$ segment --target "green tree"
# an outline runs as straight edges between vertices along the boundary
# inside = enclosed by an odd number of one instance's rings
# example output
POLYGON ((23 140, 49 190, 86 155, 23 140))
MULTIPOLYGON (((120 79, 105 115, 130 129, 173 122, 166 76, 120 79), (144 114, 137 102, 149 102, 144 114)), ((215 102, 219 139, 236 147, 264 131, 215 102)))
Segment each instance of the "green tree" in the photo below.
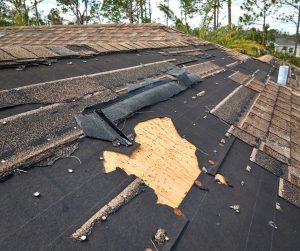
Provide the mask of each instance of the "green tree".
POLYGON ((38 10, 38 5, 42 2, 44 1, 42 0, 31 0, 31 5, 29 9, 33 11, 34 17, 30 19, 30 23, 33 24, 38 25, 42 25, 43 23, 43 19, 42 21, 41 16, 38 10))
POLYGON ((60 12, 59 9, 56 8, 52 8, 47 16, 48 21, 49 23, 54 25, 58 25, 62 24, 63 20, 64 19, 60 16, 60 12))
POLYGON ((11 19, 13 24, 16 25, 28 25, 29 23, 29 11, 25 0, 6 0, 7 4, 11 6, 11 19))
POLYGON ((158 7, 168 18, 170 20, 175 24, 175 28, 180 31, 191 34, 191 30, 188 24, 189 23, 184 23, 181 18, 177 17, 173 11, 166 5, 164 4, 160 4, 158 7))
POLYGON ((202 16, 202 27, 206 27, 207 29, 213 22, 213 29, 215 30, 219 27, 220 23, 219 22, 220 10, 222 7, 223 1, 219 0, 199 0, 198 3, 198 10, 199 12, 202 16))
POLYGON ((228 26, 231 30, 232 24, 232 0, 227 0, 227 10, 228 22, 228 26))
POLYGON ((110 22, 120 23, 127 20, 131 23, 146 22, 151 22, 151 0, 145 1, 147 0, 103 0, 101 11, 103 16, 110 22))
POLYGON ((103 0, 101 10, 103 17, 107 19, 109 22, 118 23, 122 22, 125 18, 126 20, 126 15, 123 9, 121 0, 103 0))
POLYGON ((241 8, 241 9, 245 11, 244 16, 240 17, 240 21, 245 24, 248 25, 257 24, 261 24, 262 26, 263 37, 262 38, 262 44, 266 46, 267 31, 268 27, 266 22, 266 18, 272 14, 273 14, 274 10, 274 8, 278 2, 275 0, 245 0, 241 8))
MULTIPOLYGON (((181 12, 181 20, 185 19, 184 20, 187 25, 188 18, 192 18, 197 11, 198 13, 197 3, 199 2, 196 0, 179 0, 181 12)), ((168 6, 169 8, 169 5, 168 6)))
POLYGON ((7 26, 12 24, 12 14, 11 9, 5 0, 0 0, 0 26, 7 26))
POLYGON ((295 24, 296 31, 295 32, 295 44, 293 52, 294 56, 296 56, 298 44, 299 42, 299 36, 300 16, 300 0, 281 0, 281 4, 280 7, 288 7, 290 11, 281 13, 278 18, 279 19, 284 22, 290 22, 295 24))
POLYGON ((96 2, 95 1, 89 0, 57 0, 58 5, 61 9, 62 12, 65 13, 73 14, 75 16, 77 25, 78 24, 82 24, 87 23, 91 20, 92 17, 90 9, 91 11, 91 5, 96 2))

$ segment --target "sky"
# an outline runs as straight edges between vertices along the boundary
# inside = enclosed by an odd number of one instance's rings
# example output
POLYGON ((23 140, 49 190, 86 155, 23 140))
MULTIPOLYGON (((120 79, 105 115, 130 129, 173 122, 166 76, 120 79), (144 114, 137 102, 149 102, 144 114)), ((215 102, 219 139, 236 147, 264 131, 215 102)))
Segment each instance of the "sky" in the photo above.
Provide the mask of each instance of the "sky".
MULTIPOLYGON (((271 28, 286 32, 293 34, 295 33, 295 25, 292 23, 283 23, 278 21, 273 17, 268 17, 267 22, 271 28)), ((232 0, 232 21, 237 26, 239 18, 243 13, 240 7, 243 1, 244 0, 232 0)), ((154 20, 161 23, 165 23, 165 19, 163 14, 157 7, 158 4, 164 0, 152 0, 152 16, 154 20)), ((55 8, 57 4, 55 0, 44 0, 40 5, 40 9, 44 11, 44 15, 48 14, 51 8, 55 8)), ((170 9, 173 10, 176 15, 180 17, 179 0, 170 0, 170 9)), ((198 27, 201 22, 201 15, 196 15, 188 21, 192 27, 198 27)), ((221 19, 220 22, 225 25, 227 22, 227 6, 223 6, 225 7, 220 11, 220 15, 221 19)), ((71 21, 73 17, 66 15, 65 18, 71 21)), ((291 11, 288 9, 281 9, 285 12, 291 11)), ((256 25, 256 27, 260 27, 256 25)))

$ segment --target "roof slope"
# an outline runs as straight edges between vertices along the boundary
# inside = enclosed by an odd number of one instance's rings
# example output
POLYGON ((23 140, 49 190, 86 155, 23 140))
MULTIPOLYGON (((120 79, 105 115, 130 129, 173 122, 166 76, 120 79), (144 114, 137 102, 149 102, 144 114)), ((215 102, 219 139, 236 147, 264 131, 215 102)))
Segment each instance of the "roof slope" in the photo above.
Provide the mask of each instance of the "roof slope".
POLYGON ((102 25, 77 25, 67 26, 63 25, 59 26, 15 27, 8 27, 0 28, 0 61, 5 61, 26 60, 36 60, 50 58, 56 58, 68 56, 85 56, 94 55, 102 53, 115 52, 121 52, 139 49, 159 48, 177 46, 184 46, 190 43, 205 44, 206 42, 198 40, 176 31, 168 27, 158 24, 129 25, 123 24, 104 24, 102 25))
POLYGON ((0 171, 1 177, 0 238, 0 250, 200 250, 298 250, 300 227, 297 220, 300 216, 299 133, 299 70, 292 67, 288 86, 279 86, 276 82, 279 64, 275 61, 263 62, 192 37, 158 24, 139 25, 114 25, 2 28, 0 34, 6 33, 0 38, 2 58, 0 85, 0 171), (105 52, 93 49, 92 44, 110 45, 105 52), (36 57, 19 60, 24 49, 36 57), (27 48, 23 43, 33 35, 36 43, 27 48), (176 201, 171 203, 161 204, 157 201, 176 201), (50 44, 61 47, 56 52, 50 44), (174 195, 173 185, 180 193, 174 195), (62 55, 67 49, 73 53, 62 55), (93 50, 92 54, 79 54, 93 50))

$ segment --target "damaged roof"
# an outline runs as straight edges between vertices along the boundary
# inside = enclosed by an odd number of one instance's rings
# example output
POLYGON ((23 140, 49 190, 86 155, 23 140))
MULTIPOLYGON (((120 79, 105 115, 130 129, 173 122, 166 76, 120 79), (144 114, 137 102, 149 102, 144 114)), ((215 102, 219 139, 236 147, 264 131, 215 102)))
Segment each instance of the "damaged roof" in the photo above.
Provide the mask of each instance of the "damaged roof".
POLYGON ((0 246, 2 250, 232 250, 298 250, 300 227, 297 220, 300 216, 300 107, 299 68, 291 67, 288 84, 283 86, 276 83, 280 62, 270 57, 255 59, 182 33, 160 24, 31 27, 1 27, 0 48, 0 163, 1 195, 0 246))

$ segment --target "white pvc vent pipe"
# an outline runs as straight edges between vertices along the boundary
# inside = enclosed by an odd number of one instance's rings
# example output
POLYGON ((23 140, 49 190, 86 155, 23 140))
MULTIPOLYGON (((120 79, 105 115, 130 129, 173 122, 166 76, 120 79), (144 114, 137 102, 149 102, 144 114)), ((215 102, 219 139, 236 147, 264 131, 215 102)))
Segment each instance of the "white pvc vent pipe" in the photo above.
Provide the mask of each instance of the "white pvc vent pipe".
POLYGON ((277 82, 282 85, 286 85, 288 80, 289 66, 280 66, 278 75, 278 79, 277 82))

